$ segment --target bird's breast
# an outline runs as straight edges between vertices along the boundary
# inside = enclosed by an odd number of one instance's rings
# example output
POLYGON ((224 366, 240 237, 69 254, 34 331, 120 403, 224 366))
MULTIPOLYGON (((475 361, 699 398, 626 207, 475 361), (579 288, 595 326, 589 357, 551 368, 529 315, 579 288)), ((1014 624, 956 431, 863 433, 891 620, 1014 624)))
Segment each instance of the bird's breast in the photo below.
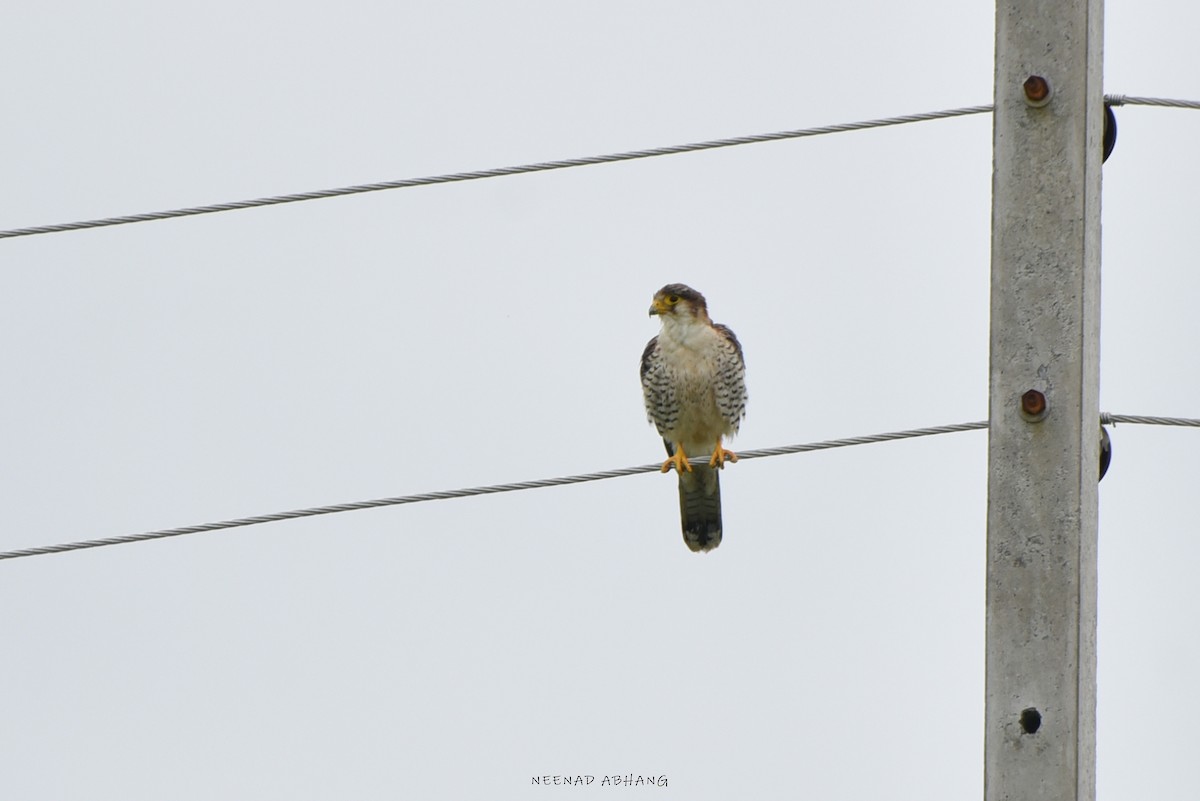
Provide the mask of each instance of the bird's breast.
POLYGON ((676 337, 660 337, 659 344, 662 362, 662 376, 675 401, 676 413, 668 431, 663 432, 669 439, 710 448, 729 427, 727 422, 720 414, 716 400, 716 386, 719 351, 715 338, 701 335, 686 338, 676 337))

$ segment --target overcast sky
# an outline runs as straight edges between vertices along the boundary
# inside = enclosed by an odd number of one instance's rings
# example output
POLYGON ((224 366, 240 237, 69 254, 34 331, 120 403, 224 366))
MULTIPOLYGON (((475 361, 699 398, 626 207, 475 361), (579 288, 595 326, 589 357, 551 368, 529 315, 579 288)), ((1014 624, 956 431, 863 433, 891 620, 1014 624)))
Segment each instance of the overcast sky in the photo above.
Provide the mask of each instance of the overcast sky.
MULTIPOLYGON (((706 556, 689 553, 680 536, 675 478, 657 475, 360 512, 0 563, 0 795, 14 799, 526 799, 638 795, 679 798, 964 799, 982 794, 986 433, 970 433, 737 463, 723 475, 725 542, 706 556), (604 775, 666 777, 666 789, 600 788, 604 775), (532 787, 534 775, 594 775, 590 788, 532 787)), ((696 286, 745 345, 750 406, 735 450, 986 419, 991 115, 866 132, 0 242, 2 550, 124 534, 324 504, 619 468, 664 458, 642 408, 637 359, 659 324, 645 315, 654 290, 673 280, 696 286)), ((994 11, 990 3, 601 2, 65 2, 14 5, 0 30, 4 91, 2 229, 991 103, 994 11)), ((1101 489, 1098 798, 1192 798, 1198 715, 1196 431, 1125 425, 1114 429, 1115 460, 1101 489)), ((1102 410, 1198 417, 1200 111, 1121 108, 1119 143, 1104 170, 1102 410)), ((1199 7, 1183 0, 1125 0, 1106 7, 1106 92, 1200 99, 1199 7)))

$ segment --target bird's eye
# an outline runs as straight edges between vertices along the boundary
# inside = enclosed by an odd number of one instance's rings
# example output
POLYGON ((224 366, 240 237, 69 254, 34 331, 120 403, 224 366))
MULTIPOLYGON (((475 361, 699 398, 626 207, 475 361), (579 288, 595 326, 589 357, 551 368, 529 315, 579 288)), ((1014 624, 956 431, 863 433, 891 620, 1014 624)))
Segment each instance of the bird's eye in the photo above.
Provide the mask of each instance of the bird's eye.
POLYGON ((678 303, 680 299, 678 295, 671 294, 666 299, 667 303, 672 305, 678 303))

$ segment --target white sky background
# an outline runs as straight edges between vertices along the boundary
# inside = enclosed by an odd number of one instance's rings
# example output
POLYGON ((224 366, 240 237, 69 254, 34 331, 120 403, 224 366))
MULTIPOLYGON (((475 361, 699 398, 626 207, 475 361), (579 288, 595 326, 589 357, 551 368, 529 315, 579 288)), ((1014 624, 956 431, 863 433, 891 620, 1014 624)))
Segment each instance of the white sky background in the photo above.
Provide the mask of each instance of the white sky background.
MULTIPOLYGON (((9 799, 513 799, 634 794, 681 798, 963 799, 982 793, 985 433, 972 433, 739 463, 723 476, 725 544, 698 557, 681 542, 674 477, 647 475, 570 487, 362 512, 0 563, 0 794, 9 799), (666 774, 667 790, 532 788, 534 774, 666 774)), ((991 117, 986 115, 884 130, 0 242, 2 549, 124 534, 316 505, 623 467, 664 458, 642 408, 636 362, 658 323, 645 315, 653 291, 671 280, 696 286, 746 347, 751 406, 736 447, 754 448, 986 418, 991 117)), ((5 100, 0 228, 12 228, 988 103, 992 94, 993 8, 990 3, 530 2, 24 4, 6 14, 0 38, 5 100)), ((1190 798, 1200 707, 1194 503, 1196 432, 1120 425, 1112 470, 1101 488, 1099 799, 1190 798)), ((1196 359, 1198 111, 1123 108, 1117 150, 1104 169, 1103 410, 1200 417, 1196 359)), ((1106 91, 1200 99, 1199 9, 1181 0, 1107 4, 1106 91)))

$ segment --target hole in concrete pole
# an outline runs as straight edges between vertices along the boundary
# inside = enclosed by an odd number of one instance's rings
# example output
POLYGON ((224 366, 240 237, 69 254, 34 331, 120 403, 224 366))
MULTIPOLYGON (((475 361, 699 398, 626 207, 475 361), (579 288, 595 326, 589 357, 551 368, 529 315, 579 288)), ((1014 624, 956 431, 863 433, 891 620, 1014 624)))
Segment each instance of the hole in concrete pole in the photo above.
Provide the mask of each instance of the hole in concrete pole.
POLYGON ((1036 733, 1040 727, 1042 720, 1041 713, 1035 708, 1030 707, 1022 711, 1020 717, 1020 724, 1024 732, 1028 734, 1036 733))

